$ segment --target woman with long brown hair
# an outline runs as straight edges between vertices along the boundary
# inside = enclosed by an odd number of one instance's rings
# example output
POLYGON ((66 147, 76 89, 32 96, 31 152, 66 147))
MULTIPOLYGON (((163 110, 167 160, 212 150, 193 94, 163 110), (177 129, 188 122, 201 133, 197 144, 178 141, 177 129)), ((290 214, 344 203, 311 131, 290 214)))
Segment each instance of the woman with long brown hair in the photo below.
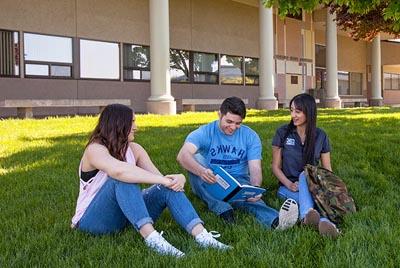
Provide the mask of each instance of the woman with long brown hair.
POLYGON ((93 234, 101 234, 117 232, 131 223, 144 239, 147 246, 162 254, 167 254, 179 257, 184 256, 184 253, 177 249, 164 239, 162 235, 154 229, 153 224, 165 208, 169 209, 173 217, 186 231, 192 235, 200 246, 221 249, 226 249, 230 247, 216 240, 213 235, 204 228, 203 223, 184 193, 185 177, 181 174, 162 175, 153 163, 144 148, 133 141, 136 129, 135 116, 131 108, 118 104, 107 105, 103 111, 86 147, 79 166, 80 190, 75 214, 72 220, 72 227, 93 234), (147 189, 140 190, 139 183, 155 184, 147 189))

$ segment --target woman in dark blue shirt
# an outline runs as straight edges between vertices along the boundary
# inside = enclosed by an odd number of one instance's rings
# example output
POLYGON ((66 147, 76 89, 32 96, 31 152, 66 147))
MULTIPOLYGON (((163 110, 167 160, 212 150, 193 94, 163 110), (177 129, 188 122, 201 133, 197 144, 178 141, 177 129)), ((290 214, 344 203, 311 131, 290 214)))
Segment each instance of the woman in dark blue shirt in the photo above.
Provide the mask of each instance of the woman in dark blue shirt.
POLYGON ((330 150, 329 139, 324 131, 316 127, 317 113, 317 109, 315 99, 309 95, 304 93, 294 96, 290 103, 291 120, 289 124, 281 126, 276 132, 272 142, 272 170, 274 174, 279 180, 280 184, 278 191, 278 196, 284 199, 291 198, 297 201, 299 205, 300 215, 303 224, 310 225, 318 229, 321 235, 326 235, 331 237, 335 237, 339 235, 339 231, 334 224, 325 218, 321 218, 318 212, 314 207, 314 201, 309 191, 303 169, 306 164, 318 165, 320 161, 322 166, 331 171, 330 150))

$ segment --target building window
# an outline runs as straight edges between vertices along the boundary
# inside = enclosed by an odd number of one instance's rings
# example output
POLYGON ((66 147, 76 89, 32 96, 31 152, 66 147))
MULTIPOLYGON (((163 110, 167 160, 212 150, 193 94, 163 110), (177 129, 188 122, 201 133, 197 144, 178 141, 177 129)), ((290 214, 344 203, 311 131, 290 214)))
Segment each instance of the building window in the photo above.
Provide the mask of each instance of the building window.
POLYGON ((40 77, 67 78, 72 77, 73 58, 72 55, 72 38, 68 37, 64 37, 44 35, 40 34, 24 33, 24 49, 25 71, 25 76, 40 77))
POLYGON ((326 68, 326 48, 325 46, 316 44, 315 47, 315 66, 321 68, 326 68))
POLYGON ((362 73, 358 73, 350 72, 350 95, 362 95, 362 73))
POLYGON ((291 84, 297 85, 298 83, 298 76, 296 75, 291 75, 291 84))
POLYGON ((323 98, 324 93, 323 92, 326 86, 326 47, 323 45, 316 44, 315 47, 315 76, 316 86, 314 94, 316 98, 323 98))
POLYGON ((395 90, 399 90, 400 88, 400 75, 398 74, 392 74, 392 89, 395 90))
POLYGON ((203 83, 218 84, 218 75, 219 71, 218 64, 218 55, 216 54, 209 53, 193 52, 193 81, 196 83, 203 83))
POLYGON ((235 84, 242 85, 243 83, 243 57, 236 56, 222 55, 221 54, 220 61, 220 75, 221 83, 224 84, 235 84))
POLYGON ((360 73, 348 72, 338 72, 338 87, 339 95, 362 95, 362 74, 360 73))
POLYGON ((120 62, 119 57, 119 47, 118 43, 106 42, 98 41, 86 40, 80 39, 80 78, 99 79, 107 79, 118 80, 120 76, 119 75, 120 62))
POLYGON ((188 51, 176 49, 170 49, 170 70, 171 80, 172 82, 183 83, 189 83, 190 81, 190 52, 188 51))
POLYGON ((0 76, 8 76, 12 77, 15 76, 19 76, 20 69, 19 68, 20 63, 19 59, 20 49, 19 36, 18 32, 8 31, 4 30, 0 30, 0 76))
POLYGON ((124 44, 123 62, 124 65, 123 70, 123 74, 124 80, 150 80, 150 50, 149 46, 144 46, 128 44, 124 44))
POLYGON ((338 72, 338 91, 339 95, 349 95, 350 90, 349 89, 349 73, 347 72, 338 72))
POLYGON ((324 89, 326 86, 326 70, 323 68, 317 68, 315 69, 316 75, 315 74, 316 82, 316 89, 319 90, 324 89))
POLYGON ((389 73, 383 73, 384 83, 384 90, 391 90, 391 74, 389 73))
MULTIPOLYGON (((362 73, 347 72, 340 71, 338 74, 338 91, 339 95, 362 95, 362 73)), ((317 94, 322 94, 321 89, 324 90, 326 86, 326 68, 316 68, 316 90, 320 92, 317 94)), ((322 95, 317 96, 322 97, 322 95)))
POLYGON ((259 83, 259 67, 258 60, 257 58, 253 58, 245 57, 245 84, 248 85, 258 85, 259 83))
POLYGON ((400 90, 400 74, 390 73, 385 73, 383 74, 384 78, 384 89, 387 90, 400 90))

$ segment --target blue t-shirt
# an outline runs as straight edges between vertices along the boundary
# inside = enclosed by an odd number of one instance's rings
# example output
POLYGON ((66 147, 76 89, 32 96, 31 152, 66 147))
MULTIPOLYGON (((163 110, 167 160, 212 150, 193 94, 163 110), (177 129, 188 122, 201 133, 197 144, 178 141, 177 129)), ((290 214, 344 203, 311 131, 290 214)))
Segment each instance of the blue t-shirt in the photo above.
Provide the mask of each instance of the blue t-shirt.
POLYGON ((235 177, 249 178, 248 161, 253 160, 261 160, 261 154, 262 148, 260 139, 257 133, 247 126, 242 124, 234 133, 233 135, 226 135, 219 127, 219 122, 218 120, 202 126, 190 133, 187 137, 185 141, 193 144, 198 148, 197 153, 200 153, 205 159, 208 166, 212 168, 213 164, 225 168, 229 174, 235 177))
MULTIPOLYGON (((297 181, 300 174, 304 170, 303 159, 303 155, 304 145, 302 145, 300 137, 295 129, 290 131, 287 136, 285 140, 283 140, 288 129, 288 125, 284 125, 277 129, 276 133, 272 141, 272 145, 276 146, 281 148, 282 156, 282 170, 286 177, 293 182, 297 181)), ((330 147, 329 140, 325 132, 321 129, 317 128, 316 131, 316 136, 314 156, 316 166, 318 164, 320 159, 321 153, 325 153, 330 152, 331 148, 330 147)))

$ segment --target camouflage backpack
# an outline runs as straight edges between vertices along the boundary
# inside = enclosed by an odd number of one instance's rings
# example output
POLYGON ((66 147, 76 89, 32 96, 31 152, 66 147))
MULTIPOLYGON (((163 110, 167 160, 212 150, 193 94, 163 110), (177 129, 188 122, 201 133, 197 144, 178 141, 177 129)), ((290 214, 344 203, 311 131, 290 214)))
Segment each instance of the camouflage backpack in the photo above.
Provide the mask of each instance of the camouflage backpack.
POLYGON ((307 179, 308 187, 322 216, 328 218, 335 223, 341 223, 345 214, 356 212, 356 209, 354 201, 347 189, 346 185, 340 178, 330 171, 323 168, 310 165, 306 165, 304 169, 307 179))

